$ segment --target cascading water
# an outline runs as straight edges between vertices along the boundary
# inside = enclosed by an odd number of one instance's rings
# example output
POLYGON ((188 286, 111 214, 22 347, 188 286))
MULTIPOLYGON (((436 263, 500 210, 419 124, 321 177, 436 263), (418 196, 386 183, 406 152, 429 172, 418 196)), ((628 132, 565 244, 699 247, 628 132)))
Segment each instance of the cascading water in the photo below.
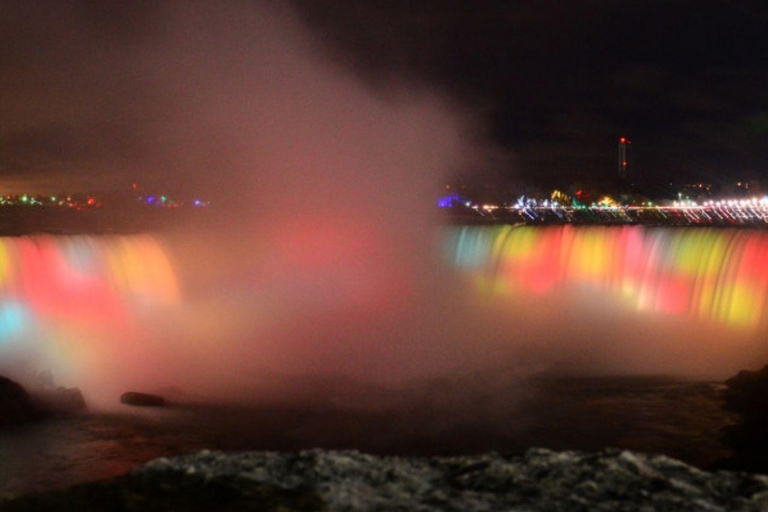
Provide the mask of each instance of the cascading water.
POLYGON ((57 379, 75 383, 99 357, 107 352, 129 359, 131 343, 136 343, 146 328, 146 319, 159 310, 179 303, 179 290, 174 271, 163 247, 157 239, 149 235, 129 236, 44 236, 0 238, 0 364, 3 372, 25 381, 34 380, 34 372, 55 367, 57 379))
POLYGON ((486 326, 495 324, 493 348, 501 356, 507 346, 507 361, 525 362, 542 370, 584 373, 657 373, 725 378, 742 368, 760 366, 766 358, 768 271, 763 263, 768 255, 768 234, 755 230, 650 228, 638 227, 557 227, 497 226, 493 227, 453 227, 443 229, 444 256, 464 282, 474 316, 483 316, 486 326))
POLYGON ((41 236, 0 239, 2 298, 0 309, 0 360, 3 373, 28 381, 38 372, 52 367, 58 383, 81 386, 108 404, 127 386, 149 389, 173 385, 204 392, 256 389, 264 376, 283 373, 346 374, 362 379, 399 380, 456 371, 465 372, 500 364, 524 373, 576 364, 574 369, 592 371, 693 373, 731 372, 761 356, 765 329, 768 274, 761 262, 768 254, 768 234, 757 231, 703 229, 484 227, 442 228, 440 238, 448 267, 433 254, 435 276, 424 276, 422 267, 407 268, 408 257, 388 255, 386 240, 374 238, 369 230, 342 229, 330 222, 323 231, 272 230, 264 235, 262 255, 244 257, 237 267, 233 258, 190 251, 180 237, 128 236, 41 236))
POLYGON ((448 235, 448 256, 458 268, 472 276, 478 289, 491 294, 527 293, 545 294, 557 287, 587 285, 607 292, 606 300, 613 296, 632 310, 684 315, 746 329, 764 328, 767 319, 768 269, 763 263, 768 256, 768 234, 757 231, 711 229, 663 229, 596 227, 581 228, 567 227, 544 228, 503 226, 499 227, 467 227, 452 229, 448 235))

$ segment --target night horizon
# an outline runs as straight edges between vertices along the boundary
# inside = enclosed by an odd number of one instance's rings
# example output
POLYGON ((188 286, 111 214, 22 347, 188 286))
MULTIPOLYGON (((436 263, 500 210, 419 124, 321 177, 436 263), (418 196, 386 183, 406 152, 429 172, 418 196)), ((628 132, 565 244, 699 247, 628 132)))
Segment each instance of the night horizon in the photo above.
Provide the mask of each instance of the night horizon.
MULTIPOLYGON (((354 5, 328 0, 320 2, 295 2, 296 16, 307 22, 318 52, 362 81, 378 96, 395 99, 410 87, 430 89, 454 102, 473 121, 481 155, 453 170, 453 177, 478 185, 506 186, 510 183, 547 186, 558 183, 611 181, 615 174, 615 145, 621 135, 632 138, 632 168, 636 181, 653 185, 666 182, 766 180, 767 172, 768 105, 762 92, 768 73, 758 57, 768 49, 768 38, 763 31, 768 9, 757 1, 728 4, 685 1, 672 5, 633 1, 615 3, 591 2, 567 7, 541 2, 478 2, 469 9, 453 3, 402 3, 366 2, 354 5)), ((172 99, 167 88, 154 85, 166 72, 156 66, 186 57, 174 34, 174 9, 184 16, 182 7, 147 3, 97 5, 89 1, 60 3, 41 1, 4 7, 0 61, 3 125, 0 135, 0 182, 17 189, 38 186, 54 192, 62 181, 87 190, 113 189, 138 180, 179 187, 194 139, 169 136, 169 148, 157 148, 145 135, 168 123, 186 122, 180 109, 192 105, 172 99)), ((226 154, 210 154, 210 173, 227 172, 226 154)), ((217 59, 227 59, 213 47, 199 59, 215 74, 217 59)), ((168 79, 199 80, 193 68, 180 68, 168 79)), ((211 180, 200 180, 197 185, 212 186, 211 180)), ((237 8, 234 2, 220 12, 237 8)))

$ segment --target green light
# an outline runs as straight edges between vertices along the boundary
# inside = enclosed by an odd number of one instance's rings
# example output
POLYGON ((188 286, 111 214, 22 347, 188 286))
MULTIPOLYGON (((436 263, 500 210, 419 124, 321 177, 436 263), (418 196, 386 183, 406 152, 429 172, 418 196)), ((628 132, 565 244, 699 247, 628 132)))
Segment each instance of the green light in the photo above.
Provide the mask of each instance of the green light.
POLYGON ((167 200, 166 196, 161 196, 161 200, 163 203, 167 201, 167 200))
POLYGON ((21 201, 26 203, 28 200, 28 198, 26 194, 21 196, 21 201))
POLYGON ((57 201, 56 200, 56 197, 55 196, 51 196, 50 200, 53 202, 57 201))

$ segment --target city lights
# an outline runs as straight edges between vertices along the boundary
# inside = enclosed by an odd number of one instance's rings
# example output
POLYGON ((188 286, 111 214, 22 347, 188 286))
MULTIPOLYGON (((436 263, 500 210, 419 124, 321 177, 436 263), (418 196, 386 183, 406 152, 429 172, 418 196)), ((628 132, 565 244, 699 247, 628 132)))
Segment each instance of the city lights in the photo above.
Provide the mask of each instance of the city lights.
POLYGON ((0 208, 5 207, 43 208, 50 209, 93 210, 108 207, 117 207, 129 205, 147 206, 155 208, 204 207, 210 206, 210 201, 197 197, 191 200, 173 197, 165 194, 143 194, 135 182, 131 187, 131 193, 79 193, 48 195, 44 194, 21 193, 0 195, 0 208))
POLYGON ((668 201, 647 199, 631 201, 623 201, 609 195, 598 195, 591 201, 586 200, 587 195, 581 190, 571 197, 556 189, 549 197, 530 197, 523 194, 513 201, 502 203, 483 202, 479 203, 454 196, 448 201, 446 197, 439 201, 440 208, 467 222, 474 214, 478 221, 496 223, 557 224, 649 224, 672 225, 750 225, 768 225, 768 196, 712 199, 699 198, 691 199, 679 192, 678 199, 668 201))

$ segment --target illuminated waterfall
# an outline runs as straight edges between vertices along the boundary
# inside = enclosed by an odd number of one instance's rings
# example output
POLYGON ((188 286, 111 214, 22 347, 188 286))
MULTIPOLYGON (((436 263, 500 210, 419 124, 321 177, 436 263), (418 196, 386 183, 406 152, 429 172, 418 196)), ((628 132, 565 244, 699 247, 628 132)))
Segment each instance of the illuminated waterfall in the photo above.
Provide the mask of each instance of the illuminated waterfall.
POLYGON ((768 289, 768 233, 750 230, 692 229, 674 229, 631 227, 525 227, 500 226, 450 228, 447 238, 447 256, 456 267, 469 274, 480 291, 489 294, 546 294, 557 287, 572 286, 588 286, 605 291, 635 310, 690 316, 738 327, 753 329, 765 324, 768 289))
MULTIPOLYGON (((115 333, 128 330, 141 313, 162 305, 175 303, 178 299, 178 288, 172 267, 161 245, 150 235, 134 236, 45 236, 0 238, 0 348, 44 339, 61 342, 80 333, 92 330, 115 333)), ((88 344, 88 336, 81 336, 80 344, 88 344)))

